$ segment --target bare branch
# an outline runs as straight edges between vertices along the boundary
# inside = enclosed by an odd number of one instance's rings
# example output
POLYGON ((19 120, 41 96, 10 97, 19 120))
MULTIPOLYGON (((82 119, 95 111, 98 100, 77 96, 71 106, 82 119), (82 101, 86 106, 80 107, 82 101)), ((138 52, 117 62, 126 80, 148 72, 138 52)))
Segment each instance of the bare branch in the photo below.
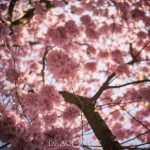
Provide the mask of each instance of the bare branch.
POLYGON ((132 59, 134 59, 134 57, 133 50, 132 43, 129 44, 130 48, 129 46, 130 52, 132 59))
POLYGON ((74 104, 82 111, 90 125, 103 148, 105 150, 123 150, 123 149, 119 143, 116 139, 116 138, 112 133, 105 122, 97 111, 95 111, 95 107, 91 100, 91 99, 81 96, 75 95, 75 94, 64 91, 60 91, 62 92, 58 92, 64 97, 64 99, 66 102, 74 104))
POLYGON ((144 44, 144 45, 141 49, 137 54, 135 57, 136 59, 142 51, 143 50, 150 44, 150 41, 148 41, 148 42, 144 44))
POLYGON ((148 79, 143 79, 145 80, 140 80, 127 83, 120 85, 112 86, 108 86, 107 89, 119 88, 124 87, 130 85, 138 84, 146 82, 150 82, 150 80, 148 79))
POLYGON ((10 5, 9 3, 8 14, 11 18, 11 21, 13 16, 13 11, 16 3, 18 0, 11 0, 10 5))
POLYGON ((115 77, 115 73, 112 73, 103 84, 92 98, 91 98, 94 103, 96 103, 96 101, 100 96, 103 92, 103 91, 107 89, 109 84, 113 77, 115 77))
POLYGON ((127 146, 123 146, 124 149, 127 150, 125 149, 132 150, 149 150, 149 148, 137 148, 144 145, 150 144, 150 143, 141 143, 143 144, 133 145, 127 146))
POLYGON ((150 133, 150 130, 148 130, 144 132, 136 135, 136 136, 126 141, 121 143, 122 144, 128 143, 129 142, 145 134, 146 134, 150 133))
POLYGON ((47 0, 40 0, 41 3, 45 3, 47 9, 49 9, 55 7, 55 6, 51 1, 47 0))
MULTIPOLYGON (((95 104, 97 100, 103 92, 104 90, 112 88, 118 88, 123 87, 129 85, 142 83, 147 82, 149 82, 150 80, 146 79, 146 80, 135 81, 130 83, 122 84, 124 85, 114 86, 109 86, 110 82, 115 75, 116 75, 114 71, 107 79, 103 84, 92 98, 91 98, 94 104, 95 104)), ((131 65, 132 65, 139 60, 137 60, 138 55, 142 52, 143 49, 149 45, 150 41, 146 43, 135 57, 133 53, 132 43, 130 43, 130 51, 132 58, 133 59, 126 64, 131 65)))
POLYGON ((127 63, 127 64, 132 65, 136 62, 137 62, 141 61, 136 58, 140 55, 140 54, 150 43, 150 41, 148 41, 148 42, 144 44, 144 45, 138 53, 134 55, 133 52, 132 43, 130 43, 130 51, 132 59, 132 60, 127 63))
POLYGON ((118 104, 118 107, 119 105, 121 109, 122 107, 122 111, 123 110, 131 117, 137 122, 141 125, 146 129, 150 131, 150 128, 149 128, 139 120, 134 117, 131 113, 122 106, 118 104))
MULTIPOLYGON (((14 70, 15 78, 15 93, 18 101, 20 105, 24 116, 29 123, 30 125, 31 123, 31 122, 26 115, 24 109, 23 105, 19 97, 17 84, 17 80, 16 71, 14 70)), ((15 70, 16 68, 16 60, 13 54, 9 48, 8 46, 10 46, 6 44, 8 43, 5 43, 5 46, 8 51, 11 55, 14 63, 14 68, 15 70)))
POLYGON ((45 70, 45 64, 46 58, 48 51, 47 47, 46 49, 42 59, 42 72, 41 70, 42 74, 43 84, 45 84, 45 72, 44 74, 45 70))

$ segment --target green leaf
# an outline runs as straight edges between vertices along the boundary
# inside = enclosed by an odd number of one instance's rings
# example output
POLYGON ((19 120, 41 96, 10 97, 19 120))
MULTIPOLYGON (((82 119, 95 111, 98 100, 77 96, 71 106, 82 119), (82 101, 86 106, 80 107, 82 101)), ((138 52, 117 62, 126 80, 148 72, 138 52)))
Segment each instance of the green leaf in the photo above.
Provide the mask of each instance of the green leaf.
POLYGON ((10 26, 12 27, 13 26, 20 25, 24 25, 28 23, 32 18, 34 14, 34 9, 29 9, 25 15, 17 20, 16 20, 13 22, 12 22, 10 26))

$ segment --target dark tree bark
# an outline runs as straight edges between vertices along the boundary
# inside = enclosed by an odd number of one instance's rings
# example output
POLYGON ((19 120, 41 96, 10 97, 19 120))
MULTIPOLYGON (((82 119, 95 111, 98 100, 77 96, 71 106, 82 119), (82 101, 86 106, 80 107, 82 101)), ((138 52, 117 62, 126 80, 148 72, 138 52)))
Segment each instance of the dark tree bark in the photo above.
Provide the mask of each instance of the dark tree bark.
POLYGON ((70 103, 74 104, 82 111, 90 125, 93 130, 95 134, 95 135, 100 142, 104 150, 123 150, 120 143, 116 140, 115 136, 113 136, 112 132, 110 130, 107 125, 98 112, 95 111, 95 109, 94 104, 93 104, 91 99, 84 97, 80 96, 64 91, 63 91, 59 93, 64 97, 65 101, 70 103))

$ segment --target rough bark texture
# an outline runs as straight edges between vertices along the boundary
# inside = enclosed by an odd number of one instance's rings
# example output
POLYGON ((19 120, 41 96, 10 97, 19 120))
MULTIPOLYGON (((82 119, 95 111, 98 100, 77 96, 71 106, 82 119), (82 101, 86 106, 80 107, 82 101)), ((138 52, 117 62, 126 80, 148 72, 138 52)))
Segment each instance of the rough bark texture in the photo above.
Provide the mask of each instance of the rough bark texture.
POLYGON ((95 109, 94 105, 90 99, 85 97, 80 96, 67 92, 63 91, 59 93, 64 97, 64 98, 66 102, 72 103, 79 107, 80 109, 84 114, 89 123, 95 134, 97 138, 102 146, 104 150, 123 150, 120 143, 117 141, 103 119, 102 118, 99 113, 95 111, 95 109))

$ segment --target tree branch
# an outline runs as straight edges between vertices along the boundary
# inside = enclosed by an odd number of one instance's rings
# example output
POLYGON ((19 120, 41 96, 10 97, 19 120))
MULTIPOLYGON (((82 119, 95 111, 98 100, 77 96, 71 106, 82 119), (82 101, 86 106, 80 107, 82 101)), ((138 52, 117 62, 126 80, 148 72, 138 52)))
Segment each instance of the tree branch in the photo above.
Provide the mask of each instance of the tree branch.
POLYGON ((140 84, 138 83, 150 82, 150 80, 146 79, 144 80, 140 80, 127 83, 121 85, 113 86, 108 86, 107 89, 111 89, 110 88, 112 89, 115 88, 119 88, 124 87, 129 85, 140 84))
POLYGON ((60 91, 62 92, 59 92, 64 98, 66 102, 74 104, 82 111, 90 125, 93 130, 95 134, 95 135, 100 142, 104 150, 123 150, 123 149, 119 143, 116 139, 116 138, 112 133, 108 127, 105 122, 97 111, 95 111, 95 107, 91 100, 91 99, 84 97, 73 94, 65 91, 60 91))
POLYGON ((133 60, 134 60, 134 56, 133 51, 132 43, 130 43, 129 46, 130 53, 133 60))
MULTIPOLYGON (((92 98, 91 98, 94 104, 95 104, 97 100, 103 92, 105 90, 111 88, 116 88, 123 87, 128 85, 141 83, 145 82, 149 82, 150 80, 146 79, 148 80, 133 81, 135 82, 127 83, 122 85, 116 86, 108 86, 113 77, 115 77, 115 72, 113 72, 107 79, 103 84, 92 98)), ((132 59, 132 60, 127 63, 128 65, 132 65, 136 62, 138 61, 137 58, 144 48, 148 46, 150 42, 149 40, 141 49, 138 53, 139 54, 134 55, 133 52, 132 43, 130 43, 130 51, 132 59)))
POLYGON ((29 9, 24 16, 20 18, 17 20, 13 21, 10 25, 10 27, 11 27, 19 25, 24 25, 28 23, 32 18, 34 15, 34 8, 30 9, 29 9))
POLYGON ((43 84, 45 84, 45 72, 44 74, 45 70, 45 65, 46 57, 48 52, 48 48, 46 48, 46 49, 43 56, 42 61, 42 72, 41 70, 42 76, 43 84))
POLYGON ((49 9, 53 7, 55 7, 55 6, 51 1, 45 0, 40 0, 41 3, 45 3, 46 8, 49 9))
POLYGON ((146 129, 150 131, 150 127, 149 129, 147 126, 137 119, 128 111, 122 106, 119 104, 117 105, 121 107, 119 108, 123 108, 121 109, 123 110, 131 117, 137 122, 141 125, 146 129))
POLYGON ((145 134, 146 134, 150 133, 150 130, 148 130, 144 132, 136 135, 136 136, 126 141, 121 143, 122 144, 128 143, 129 142, 145 134))
POLYGON ((0 147, 0 149, 2 149, 6 148, 9 144, 10 143, 8 143, 5 144, 0 147))
POLYGON ((8 15, 11 17, 11 21, 13 16, 13 11, 16 3, 18 0, 11 0, 11 1, 8 8, 8 15))
POLYGON ((132 65, 136 62, 139 61, 137 58, 143 50, 144 49, 149 45, 150 41, 148 41, 148 42, 144 44, 144 45, 138 53, 134 55, 133 50, 132 43, 130 43, 130 51, 132 59, 132 60, 127 63, 127 64, 132 65))
POLYGON ((108 86, 113 77, 115 77, 115 73, 112 73, 106 80, 96 93, 92 98, 91 98, 94 103, 96 103, 97 98, 98 99, 105 89, 107 89, 108 86))
MULTIPOLYGON (((19 97, 17 83, 17 78, 16 73, 14 70, 15 80, 15 88, 14 86, 15 90, 16 97, 20 105, 24 116, 29 123, 30 125, 31 123, 26 114, 24 110, 23 104, 22 103, 19 97)), ((5 46, 7 50, 11 55, 13 60, 14 65, 14 69, 16 69, 16 59, 13 54, 9 48, 9 44, 8 46, 6 42, 5 45, 5 46)))
MULTIPOLYGON (((11 21, 10 28, 12 28, 14 26, 20 25, 24 25, 28 23, 33 17, 34 16, 34 12, 35 8, 32 8, 30 9, 24 14, 25 15, 20 18, 12 22, 11 21)), ((8 14, 12 17, 14 7, 17 0, 12 0, 10 3, 8 11, 8 14)), ((46 8, 49 9, 54 7, 54 4, 53 3, 46 0, 40 0, 41 3, 45 3, 46 8)))

